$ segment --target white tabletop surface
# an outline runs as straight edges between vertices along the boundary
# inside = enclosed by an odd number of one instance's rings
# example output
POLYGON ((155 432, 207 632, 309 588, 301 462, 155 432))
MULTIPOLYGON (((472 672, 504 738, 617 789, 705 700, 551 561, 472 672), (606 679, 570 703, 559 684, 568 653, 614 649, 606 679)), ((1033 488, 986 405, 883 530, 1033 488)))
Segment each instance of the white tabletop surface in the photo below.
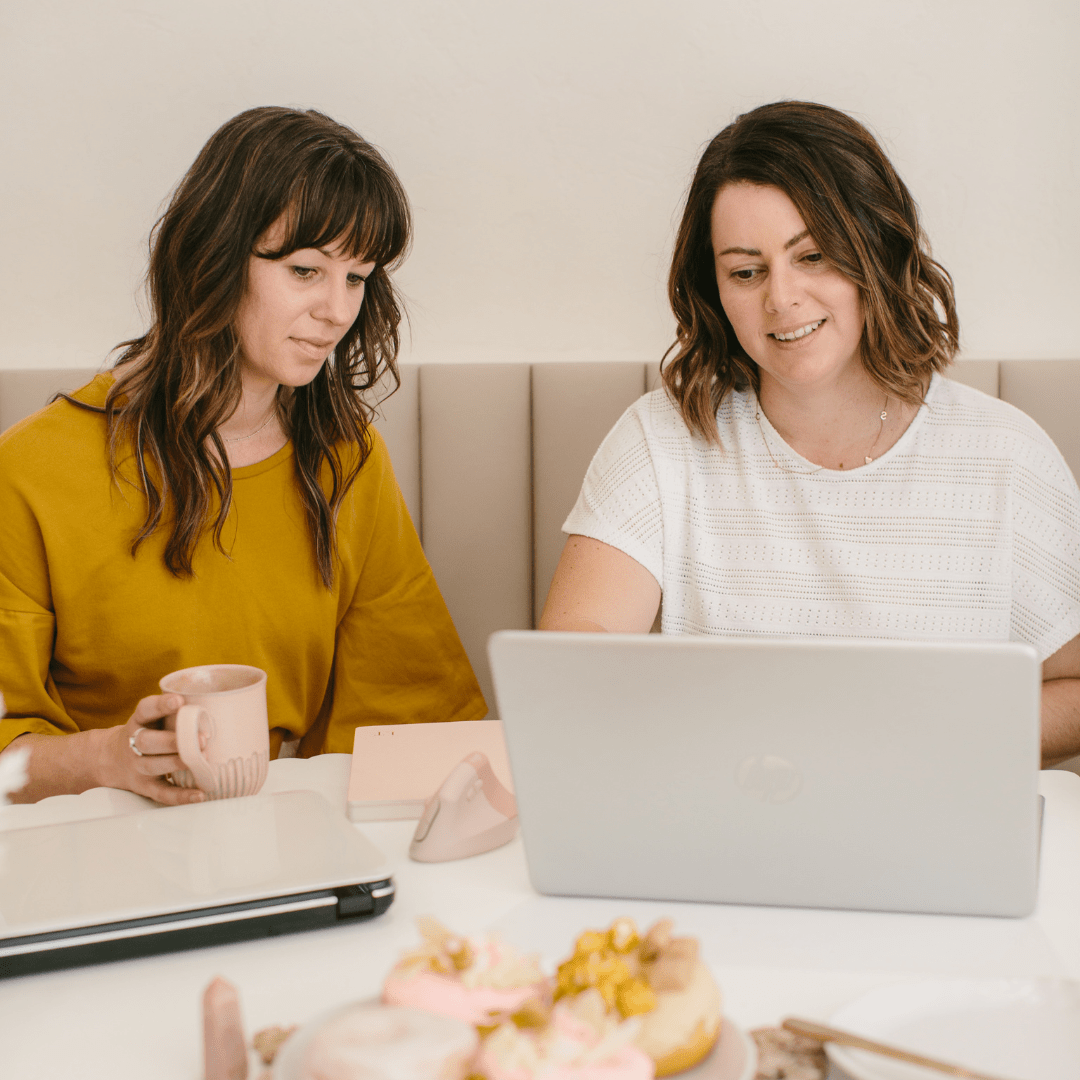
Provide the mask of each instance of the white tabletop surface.
MULTIPOLYGON (((200 998, 210 979, 219 974, 238 986, 248 1034, 272 1023, 301 1023, 338 1003, 377 995, 383 978, 403 950, 416 944, 415 916, 431 913, 459 932, 474 934, 493 929, 552 964, 568 954, 575 936, 586 926, 601 927, 620 914, 631 914, 643 925, 662 913, 674 918, 678 932, 700 936, 704 955, 724 991, 726 1015, 745 1028, 777 1023, 785 1014, 823 1019, 858 994, 886 982, 931 975, 1080 977, 1080 777, 1067 772, 1045 772, 1039 785, 1046 798, 1039 904, 1034 916, 1022 920, 878 914, 737 906, 543 898, 530 887, 521 841, 471 859, 440 865, 416 864, 406 856, 413 821, 357 826, 384 851, 394 869, 398 897, 385 915, 371 922, 267 940, 0 981, 0 1076, 23 1079, 194 1080, 201 1076, 200 998)), ((338 754, 311 762, 275 762, 267 790, 314 787, 343 804, 349 758, 338 754)), ((139 809, 140 803, 99 792, 67 799, 65 817, 139 809)), ((0 829, 36 823, 21 807, 0 809, 0 829)), ((39 815, 58 812, 43 803, 39 815)))

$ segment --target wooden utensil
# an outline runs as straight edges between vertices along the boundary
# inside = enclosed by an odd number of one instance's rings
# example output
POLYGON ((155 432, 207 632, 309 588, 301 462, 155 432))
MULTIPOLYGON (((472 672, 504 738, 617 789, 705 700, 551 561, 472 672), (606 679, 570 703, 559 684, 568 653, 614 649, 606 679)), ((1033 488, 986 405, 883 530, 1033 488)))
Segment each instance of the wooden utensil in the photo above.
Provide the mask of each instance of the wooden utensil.
POLYGON ((823 1042, 830 1042, 863 1050, 908 1063, 939 1071, 944 1075, 971 1080, 1006 1080, 1006 1078, 976 1071, 911 1052, 811 1021, 797 1018, 786 1018, 781 1026, 791 1032, 823 1042))

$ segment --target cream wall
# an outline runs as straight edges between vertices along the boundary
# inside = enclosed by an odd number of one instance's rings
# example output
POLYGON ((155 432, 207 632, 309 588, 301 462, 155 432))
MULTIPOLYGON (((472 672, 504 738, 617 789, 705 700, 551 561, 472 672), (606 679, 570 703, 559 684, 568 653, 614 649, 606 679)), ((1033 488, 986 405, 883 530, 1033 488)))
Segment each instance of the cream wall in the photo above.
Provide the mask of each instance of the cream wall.
POLYGON ((1080 270, 1079 6, 1075 1, 879 0, 627 0, 623 2, 479 0, 183 0, 36 0, 0 8, 0 89, 3 105, 0 182, 0 316, 0 368, 97 365, 115 342, 141 330, 136 294, 148 233, 165 197, 211 131, 240 109, 270 102, 318 107, 357 128, 386 151, 414 201, 416 249, 399 276, 411 310, 413 359, 657 358, 671 339, 663 282, 677 207, 703 143, 738 112, 781 96, 816 99, 853 112, 877 131, 922 206, 936 253, 956 278, 966 355, 990 358, 1075 357, 1080 270))

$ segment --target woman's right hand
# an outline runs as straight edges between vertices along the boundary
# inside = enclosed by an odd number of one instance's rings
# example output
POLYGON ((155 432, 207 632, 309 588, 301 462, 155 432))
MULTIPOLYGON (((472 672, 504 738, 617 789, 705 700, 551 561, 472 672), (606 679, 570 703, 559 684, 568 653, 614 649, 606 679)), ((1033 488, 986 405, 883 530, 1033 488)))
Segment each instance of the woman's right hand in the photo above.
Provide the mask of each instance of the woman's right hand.
POLYGON ((159 730, 151 725, 175 713, 184 703, 184 698, 178 694, 150 695, 140 700, 126 724, 99 730, 100 740, 96 771, 98 784, 131 791, 167 805, 175 805, 205 801, 204 792, 175 786, 163 778, 168 774, 186 768, 178 755, 175 731, 159 730))

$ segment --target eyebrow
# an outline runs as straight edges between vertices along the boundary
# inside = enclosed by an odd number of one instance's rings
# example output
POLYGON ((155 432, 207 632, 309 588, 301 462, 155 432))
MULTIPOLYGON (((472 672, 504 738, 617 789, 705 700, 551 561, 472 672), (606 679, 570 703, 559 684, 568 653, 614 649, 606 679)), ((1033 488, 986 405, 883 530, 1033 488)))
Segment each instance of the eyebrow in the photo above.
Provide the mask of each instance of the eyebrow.
MULTIPOLYGON (((325 248, 315 248, 319 253, 330 259, 337 258, 332 251, 325 248)), ((365 258, 361 265, 367 265, 370 261, 373 265, 377 265, 376 261, 365 258)), ((358 255, 356 259, 360 258, 358 255)))
MULTIPOLYGON (((761 251, 755 248, 729 247, 718 253, 717 257, 730 254, 741 254, 751 256, 761 256, 761 251)), ((809 229, 807 229, 788 240, 784 246, 784 250, 788 250, 802 240, 809 236, 809 229)))

